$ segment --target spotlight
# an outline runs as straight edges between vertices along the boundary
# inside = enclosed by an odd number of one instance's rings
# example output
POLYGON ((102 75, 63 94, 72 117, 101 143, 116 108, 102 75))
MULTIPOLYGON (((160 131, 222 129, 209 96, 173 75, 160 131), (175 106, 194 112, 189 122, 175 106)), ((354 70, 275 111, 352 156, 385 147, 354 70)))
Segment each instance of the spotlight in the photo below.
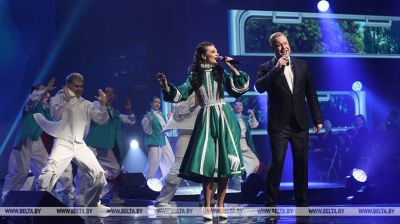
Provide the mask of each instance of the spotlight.
POLYGON ((132 139, 134 140, 131 140, 130 144, 130 148, 133 149, 138 149, 139 148, 139 144, 137 140, 136 139, 132 139))
POLYGON ((353 83, 352 86, 352 90, 356 92, 361 91, 363 86, 361 82, 359 81, 357 81, 353 83))
POLYGON ((128 198, 135 198, 151 200, 155 200, 161 190, 163 185, 162 185, 161 181, 156 178, 149 178, 147 181, 142 173, 122 173, 122 183, 120 191, 121 197, 128 198))
POLYGON ((324 12, 328 11, 329 7, 329 2, 325 0, 322 0, 318 2, 317 7, 320 12, 324 12))
POLYGON ((368 186, 368 176, 365 171, 364 171, 360 169, 354 168, 350 173, 349 175, 345 177, 346 192, 347 192, 346 200, 349 201, 353 200, 357 194, 363 193, 367 188, 368 186))
POLYGON ((354 178, 355 179, 359 182, 364 183, 368 180, 367 174, 363 170, 355 168, 355 169, 352 170, 351 174, 354 178))
POLYGON ((157 178, 148 178, 146 184, 147 182, 147 185, 151 190, 156 192, 160 192, 163 186, 162 182, 157 178))

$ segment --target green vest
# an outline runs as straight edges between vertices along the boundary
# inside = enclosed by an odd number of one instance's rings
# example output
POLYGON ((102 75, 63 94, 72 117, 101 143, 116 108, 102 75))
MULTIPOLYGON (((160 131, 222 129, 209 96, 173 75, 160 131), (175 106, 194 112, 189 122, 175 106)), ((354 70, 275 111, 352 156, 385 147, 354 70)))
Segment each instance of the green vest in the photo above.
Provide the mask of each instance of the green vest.
POLYGON ((162 146, 166 144, 165 141, 165 136, 162 132, 162 127, 160 122, 158 118, 154 113, 152 109, 150 112, 151 116, 152 114, 153 119, 151 124, 152 128, 152 133, 151 135, 145 134, 144 142, 145 142, 146 147, 155 146, 162 146))
POLYGON ((14 146, 13 148, 17 148, 20 149, 24 139, 29 138, 33 141, 38 141, 43 131, 37 123, 33 116, 34 113, 39 113, 43 114, 46 119, 51 120, 51 116, 49 107, 44 105, 41 101, 38 101, 34 107, 31 111, 23 111, 22 120, 20 126, 20 128, 15 141, 14 146))
POLYGON ((123 137, 122 127, 121 122, 119 115, 120 115, 119 111, 113 109, 112 114, 109 110, 109 120, 104 124, 100 125, 94 122, 91 124, 89 132, 84 142, 89 146, 99 149, 110 149, 115 150, 115 152, 118 156, 119 161, 122 162, 127 152, 127 150, 124 144, 123 137))

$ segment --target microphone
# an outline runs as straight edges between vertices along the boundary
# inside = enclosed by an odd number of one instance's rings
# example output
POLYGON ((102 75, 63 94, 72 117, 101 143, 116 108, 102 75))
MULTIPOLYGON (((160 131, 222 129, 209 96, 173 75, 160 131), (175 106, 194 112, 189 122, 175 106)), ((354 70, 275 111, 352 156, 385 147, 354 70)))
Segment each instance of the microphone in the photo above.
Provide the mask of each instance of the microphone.
MULTIPOLYGON (((230 60, 229 63, 232 64, 242 64, 242 62, 235 60, 230 60)), ((221 61, 223 61, 228 57, 224 56, 218 56, 218 59, 216 60, 221 61)))
POLYGON ((287 60, 286 66, 289 66, 291 64, 290 57, 286 57, 286 62, 287 60))

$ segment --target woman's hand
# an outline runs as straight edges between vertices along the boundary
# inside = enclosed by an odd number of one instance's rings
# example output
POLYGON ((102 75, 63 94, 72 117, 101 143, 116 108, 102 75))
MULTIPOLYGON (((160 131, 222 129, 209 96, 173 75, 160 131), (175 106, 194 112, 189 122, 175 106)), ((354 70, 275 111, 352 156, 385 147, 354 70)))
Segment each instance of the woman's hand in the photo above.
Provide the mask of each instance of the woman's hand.
POLYGON ((240 74, 236 68, 229 62, 232 60, 233 60, 233 58, 228 56, 229 57, 225 57, 225 62, 229 68, 232 72, 233 73, 237 76, 240 76, 240 74))
POLYGON ((53 76, 49 82, 46 87, 46 93, 47 93, 55 89, 56 88, 55 85, 55 79, 53 76))
POLYGON ((149 120, 150 124, 153 120, 153 117, 150 112, 147 112, 145 116, 147 116, 145 117, 149 120))
POLYGON ((96 98, 100 103, 102 105, 106 105, 107 101, 107 97, 103 90, 102 89, 98 89, 98 96, 96 96, 96 98))
POLYGON ((157 75, 156 76, 161 85, 163 90, 168 93, 170 92, 170 89, 168 85, 168 82, 165 75, 162 73, 157 73, 157 75))

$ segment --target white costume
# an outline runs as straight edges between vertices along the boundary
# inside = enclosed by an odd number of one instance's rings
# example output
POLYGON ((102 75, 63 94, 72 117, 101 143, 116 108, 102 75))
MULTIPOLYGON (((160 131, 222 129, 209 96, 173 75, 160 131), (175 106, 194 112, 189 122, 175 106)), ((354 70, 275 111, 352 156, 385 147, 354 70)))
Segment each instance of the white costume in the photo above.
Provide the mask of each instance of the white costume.
MULTIPOLYGON (((152 177, 154 178, 159 166, 163 178, 165 178, 174 162, 174 154, 172 150, 171 146, 166 136, 164 136, 165 140, 165 144, 161 146, 151 145, 148 146, 148 161, 147 166, 145 170, 145 175, 146 179, 152 177)), ((153 133, 153 129, 152 125, 153 125, 156 118, 161 126, 161 128, 165 127, 166 123, 164 117, 160 111, 150 110, 154 117, 152 123, 149 120, 145 115, 141 123, 144 131, 146 135, 152 135, 157 133, 153 133)))
POLYGON ((169 173, 165 179, 165 184, 156 200, 156 206, 163 207, 170 206, 169 204, 174 196, 181 181, 181 178, 178 177, 180 167, 190 139, 194 126, 195 121, 200 108, 195 106, 195 94, 192 94, 187 101, 183 101, 177 104, 174 104, 174 112, 164 128, 164 131, 168 131, 173 129, 177 129, 178 133, 178 139, 176 144, 175 161, 169 173), (194 110, 190 109, 196 107, 194 110))
MULTIPOLYGON (((120 175, 122 171, 120 163, 114 152, 113 148, 98 148, 90 146, 89 147, 96 157, 101 166, 105 171, 105 175, 107 180, 111 180, 111 182, 107 183, 102 192, 103 197, 107 196, 108 193, 112 194, 109 196, 111 199, 110 204, 121 204, 125 202, 118 197, 118 189, 114 180, 120 175)), ((85 190, 86 186, 84 177, 78 169, 77 175, 76 175, 74 180, 76 187, 75 197, 76 197, 77 204, 83 204, 84 199, 85 195, 85 190)), ((129 115, 121 114, 120 115, 118 111, 119 122, 128 125, 134 125, 136 121, 134 115, 129 115)), ((115 134, 110 136, 116 136, 118 131, 120 131, 122 136, 122 130, 115 130, 122 127, 118 126, 112 126, 114 130, 109 130, 110 126, 105 127, 105 133, 110 134, 111 131, 115 134)), ((111 107, 108 108, 109 115, 114 116, 114 109, 111 107)), ((118 136, 111 140, 113 140, 115 144, 118 144, 118 136)), ((109 122, 115 122, 111 116, 109 122)), ((92 132, 92 137, 98 138, 92 132)), ((125 149, 119 148, 120 153, 125 149)), ((98 101, 95 101, 94 104, 99 105, 98 101)), ((87 139, 87 144, 91 145, 89 140, 87 139)), ((97 128, 102 128, 102 126, 97 126, 97 128)), ((124 147, 119 145, 116 147, 124 147)), ((101 138, 103 136, 97 136, 101 138)))
POLYGON ((248 141, 252 141, 251 140, 246 138, 251 138, 251 135, 247 132, 251 131, 246 127, 253 128, 257 128, 259 124, 259 122, 255 119, 257 118, 251 117, 250 119, 243 119, 243 116, 236 114, 236 117, 238 121, 241 131, 240 145, 241 147, 245 170, 246 170, 246 176, 248 176, 253 173, 257 172, 258 169, 260 164, 259 160, 253 151, 255 149, 252 149, 249 145, 248 141), (246 120, 248 125, 245 124, 246 120))
MULTIPOLYGON (((105 123, 109 118, 105 106, 101 106, 97 107, 90 102, 80 97, 74 97, 67 102, 64 99, 65 93, 61 89, 50 101, 50 107, 53 117, 56 122, 48 121, 40 114, 34 114, 35 119, 42 129, 55 138, 53 149, 48 160, 46 165, 42 170, 41 174, 38 179, 38 186, 39 190, 44 190, 51 191, 55 183, 72 159, 84 174, 87 179, 87 186, 85 202, 84 206, 90 207, 98 205, 101 196, 102 190, 106 183, 104 172, 92 151, 87 146, 83 140, 89 129, 91 119, 100 124, 105 123)), ((70 95, 75 96, 71 90, 70 95)))
MULTIPOLYGON (((33 189, 34 181, 30 180, 29 173, 30 169, 35 177, 31 179, 37 179, 39 176, 42 169, 45 165, 49 155, 40 137, 36 141, 27 136, 20 140, 22 144, 17 143, 17 145, 12 149, 9 160, 8 167, 8 172, 5 178, 2 193, 4 201, 9 191, 24 190, 28 191, 33 189)), ((72 167, 70 164, 60 177, 56 191, 62 202, 68 206, 72 206, 74 199, 73 195, 72 172, 72 167)), ((46 89, 41 90, 36 90, 29 96, 29 100, 24 109, 26 113, 33 113, 36 107, 41 106, 43 110, 48 110, 47 106, 42 104, 38 105, 38 104, 42 99, 42 95, 45 94, 46 89)))

